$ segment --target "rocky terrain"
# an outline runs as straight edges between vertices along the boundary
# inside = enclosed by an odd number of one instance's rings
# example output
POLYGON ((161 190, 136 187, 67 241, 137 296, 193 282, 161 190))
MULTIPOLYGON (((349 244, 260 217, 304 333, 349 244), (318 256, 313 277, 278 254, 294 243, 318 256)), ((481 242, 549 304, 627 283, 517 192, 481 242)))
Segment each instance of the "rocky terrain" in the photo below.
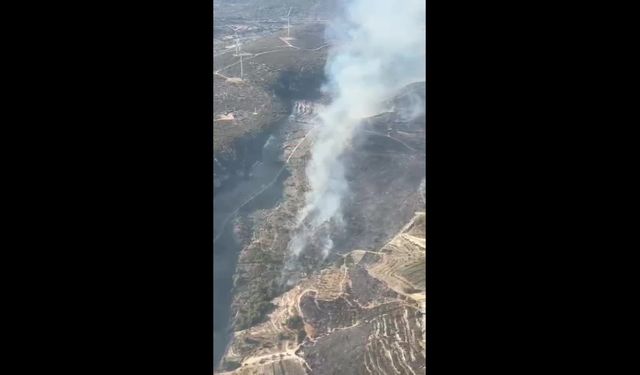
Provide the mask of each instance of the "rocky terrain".
POLYGON ((425 212, 416 212, 410 222, 390 241, 378 251, 355 250, 342 255, 335 263, 312 275, 273 301, 276 307, 267 321, 245 330, 236 332, 233 343, 226 355, 223 367, 234 370, 220 373, 235 374, 382 374, 386 373, 417 374, 424 371, 426 343, 425 338, 426 327, 424 315, 426 306, 424 273, 425 265, 425 212))
MULTIPOLYGON (((290 29, 292 39, 282 39, 287 33, 283 31, 269 32, 256 39, 240 37, 243 56, 243 77, 239 80, 239 58, 233 48, 218 56, 214 50, 214 237, 214 272, 216 285, 221 285, 214 295, 214 357, 217 364, 226 343, 226 327, 231 319, 238 326, 253 324, 262 318, 270 306, 269 301, 274 295, 273 271, 266 271, 265 278, 247 278, 241 272, 234 276, 237 262, 237 269, 254 267, 272 269, 274 265, 265 259, 270 255, 265 252, 255 252, 255 244, 246 249, 252 235, 268 230, 268 223, 280 224, 294 209, 295 200, 282 200, 283 195, 297 195, 300 168, 291 168, 299 160, 282 153, 290 153, 309 130, 309 123, 290 121, 288 116, 297 104, 309 102, 305 98, 323 101, 319 94, 326 54, 326 45, 322 46, 324 25, 315 23, 308 23, 290 29), (252 296, 243 305, 236 302, 248 295, 252 296), (260 229, 254 225, 254 221, 260 222, 260 229), (275 209, 279 201, 282 210, 275 209), (237 284, 232 297, 231 288, 237 284), (305 47, 315 45, 312 51, 305 47)), ((302 143, 296 155, 304 154, 307 144, 302 143)), ((301 109, 301 116, 310 115, 309 110, 301 109)), ((234 31, 230 28, 225 32, 235 38, 234 31)), ((273 241, 284 240, 285 235, 281 235, 273 241)), ((243 24, 231 23, 236 28, 243 24)))
MULTIPOLYGON (((346 355, 345 348, 354 349, 343 362, 365 367, 356 367, 343 374, 372 372, 393 373, 393 369, 383 367, 393 363, 401 373, 416 373, 424 365, 423 316, 425 297, 425 245, 424 212, 424 205, 425 121, 423 113, 406 117, 414 105, 403 104, 403 93, 396 97, 392 111, 364 120, 345 158, 351 190, 345 202, 345 227, 337 234, 335 252, 324 261, 310 255, 300 258, 305 267, 299 283, 289 290, 281 282, 287 247, 294 225, 295 215, 301 207, 306 186, 304 169, 313 137, 313 106, 300 101, 294 103, 295 114, 282 152, 288 176, 283 179, 283 196, 272 209, 259 209, 237 217, 252 228, 245 236, 235 272, 232 311, 234 330, 232 342, 222 362, 221 370, 238 366, 235 373, 295 374, 307 370, 314 374, 336 373, 323 359, 346 355)), ((415 84, 405 90, 415 98, 424 101, 425 84, 415 84)))
POLYGON ((223 21, 227 20, 238 21, 262 21, 266 23, 280 23, 286 20, 286 16, 289 8, 292 8, 291 14, 294 24, 300 22, 308 20, 322 20, 328 18, 334 11, 341 1, 335 0, 298 0, 289 2, 285 2, 281 0, 216 0, 214 3, 214 21, 223 21))
POLYGON ((233 48, 229 52, 214 57, 214 153, 217 168, 214 172, 214 180, 217 187, 221 186, 230 176, 227 171, 237 169, 237 162, 243 159, 242 149, 249 139, 257 139, 271 131, 273 126, 289 114, 293 98, 302 98, 308 96, 318 98, 326 54, 326 44, 322 44, 324 26, 320 24, 308 24, 292 30, 296 40, 286 42, 281 39, 286 33, 281 31, 268 34, 255 41, 244 41, 241 47, 243 58, 242 80, 240 77, 240 61, 233 48), (313 50, 305 50, 307 45, 314 46, 313 50))
POLYGON ((331 229, 334 246, 328 258, 310 250, 300 255, 293 271, 284 266, 291 260, 288 248, 305 195, 309 188, 305 173, 318 124, 317 109, 329 100, 321 92, 327 49, 322 21, 336 4, 328 0, 299 1, 291 14, 296 16, 288 39, 282 27, 282 1, 225 0, 215 2, 214 89, 214 275, 216 282, 214 340, 217 374, 416 374, 424 372, 425 350, 425 163, 425 83, 419 82, 409 85, 383 103, 384 112, 362 120, 342 159, 350 190, 343 200, 344 224, 331 229))

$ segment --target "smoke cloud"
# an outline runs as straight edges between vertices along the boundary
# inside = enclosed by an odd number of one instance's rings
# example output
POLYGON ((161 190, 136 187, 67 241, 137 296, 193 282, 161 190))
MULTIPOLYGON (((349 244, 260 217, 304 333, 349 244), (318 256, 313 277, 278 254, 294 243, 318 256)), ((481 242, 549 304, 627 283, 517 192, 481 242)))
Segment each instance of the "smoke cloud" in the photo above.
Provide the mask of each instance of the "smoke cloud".
POLYGON ((319 124, 313 142, 311 157, 306 169, 306 174, 310 188, 305 197, 305 206, 298 214, 298 225, 289 244, 289 250, 295 259, 310 243, 319 248, 325 258, 332 249, 331 229, 342 225, 341 202, 348 189, 341 157, 351 140, 355 130, 363 118, 383 112, 384 103, 400 89, 411 83, 425 80, 425 0, 352 0, 346 5, 342 16, 327 27, 326 37, 331 45, 325 69, 327 81, 323 90, 332 99, 328 105, 320 107, 318 115, 319 124))

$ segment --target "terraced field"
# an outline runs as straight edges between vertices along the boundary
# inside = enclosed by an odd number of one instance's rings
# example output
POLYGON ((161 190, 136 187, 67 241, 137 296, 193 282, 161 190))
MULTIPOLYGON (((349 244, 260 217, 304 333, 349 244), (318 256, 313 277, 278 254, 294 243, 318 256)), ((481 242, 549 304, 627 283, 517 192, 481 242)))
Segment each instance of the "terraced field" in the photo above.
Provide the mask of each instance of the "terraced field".
POLYGON ((403 231, 400 235, 395 238, 381 249, 382 257, 381 261, 368 270, 375 277, 385 282, 391 288, 399 293, 406 294, 414 294, 417 292, 424 292, 426 287, 425 282, 426 256, 425 217, 424 213, 418 213, 415 218, 403 231))
POLYGON ((268 321, 254 327, 236 333, 233 344, 225 357, 225 361, 239 364, 238 368, 224 374, 303 374, 307 370, 314 374, 418 374, 424 370, 425 352, 425 329, 424 310, 425 306, 424 275, 425 256, 424 225, 424 213, 417 213, 409 224, 378 252, 356 250, 344 255, 342 261, 311 276, 272 302, 278 307, 269 315, 268 321), (291 321, 298 318, 302 321, 295 327, 291 327, 291 321))

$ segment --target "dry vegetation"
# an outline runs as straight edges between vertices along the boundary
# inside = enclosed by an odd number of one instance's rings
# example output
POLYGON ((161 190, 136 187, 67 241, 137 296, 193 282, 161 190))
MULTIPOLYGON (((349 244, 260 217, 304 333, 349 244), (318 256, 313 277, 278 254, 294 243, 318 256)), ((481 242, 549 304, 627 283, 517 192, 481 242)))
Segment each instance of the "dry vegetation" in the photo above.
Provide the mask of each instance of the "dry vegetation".
POLYGON ((425 354, 424 281, 413 268, 418 267, 424 275, 424 213, 417 213, 410 223, 378 253, 356 250, 344 256, 343 261, 312 275, 284 294, 272 300, 275 307, 267 321, 245 330, 237 332, 232 345, 225 358, 227 362, 238 366, 231 374, 303 374, 306 367, 316 373, 334 373, 335 363, 349 364, 351 373, 419 373, 422 369, 425 354), (387 288, 388 293, 377 293, 372 303, 362 306, 356 297, 361 293, 359 288, 387 288), (404 293, 407 286, 414 289, 413 293, 404 293), (322 362, 321 358, 333 358, 322 362))
MULTIPOLYGON (((242 52, 250 55, 243 56, 243 79, 239 81, 240 73, 240 59, 232 53, 227 53, 214 58, 214 154, 232 152, 233 142, 241 137, 263 130, 275 123, 286 115, 289 103, 285 96, 288 90, 280 88, 279 81, 285 72, 289 74, 297 74, 301 77, 310 76, 322 76, 322 71, 326 57, 326 48, 311 51, 293 48, 280 39, 283 33, 279 32, 242 45, 242 52), (223 119, 232 112, 234 119, 230 121, 223 119)), ((302 26, 298 29, 293 29, 292 33, 298 37, 290 43, 305 45, 322 45, 323 25, 311 24, 302 26)))

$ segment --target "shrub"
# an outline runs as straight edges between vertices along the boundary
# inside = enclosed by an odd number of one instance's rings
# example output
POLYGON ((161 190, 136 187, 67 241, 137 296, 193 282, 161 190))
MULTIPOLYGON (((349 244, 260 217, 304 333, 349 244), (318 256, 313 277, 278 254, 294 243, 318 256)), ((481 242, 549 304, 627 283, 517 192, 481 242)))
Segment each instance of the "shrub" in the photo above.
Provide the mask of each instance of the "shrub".
POLYGON ((347 254, 345 258, 345 262, 347 266, 350 266, 354 264, 354 261, 351 255, 352 254, 347 254))
POLYGON ((297 338, 298 342, 302 342, 306 336, 306 331, 303 329, 301 329, 298 333, 297 338))
POLYGON ((232 361, 224 360, 221 366, 221 370, 224 371, 232 371, 240 367, 242 365, 238 362, 236 361, 232 361))
POLYGON ((286 325, 289 329, 296 330, 302 329, 304 327, 304 323, 302 318, 300 316, 296 315, 291 317, 287 319, 286 324, 286 325))

